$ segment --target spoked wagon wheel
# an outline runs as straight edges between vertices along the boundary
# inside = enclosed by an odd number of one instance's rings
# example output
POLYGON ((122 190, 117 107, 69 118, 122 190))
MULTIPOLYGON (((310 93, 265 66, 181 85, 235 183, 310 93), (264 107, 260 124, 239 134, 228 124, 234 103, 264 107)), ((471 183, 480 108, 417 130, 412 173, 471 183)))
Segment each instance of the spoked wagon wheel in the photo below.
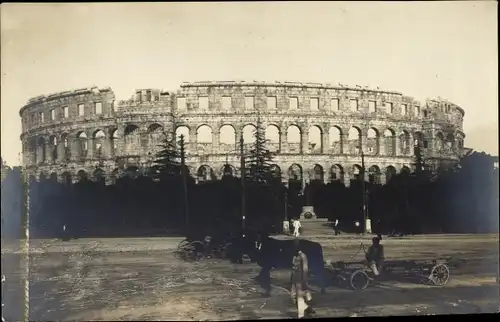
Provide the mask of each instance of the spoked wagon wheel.
POLYGON ((450 274, 449 268, 444 264, 438 264, 434 266, 433 265, 429 278, 430 282, 437 286, 441 286, 446 284, 449 278, 450 274))
POLYGON ((189 245, 189 243, 190 243, 188 239, 185 239, 183 240, 178 244, 177 251, 182 251, 185 247, 189 245))
POLYGON ((362 270, 358 270, 354 272, 353 272, 350 277, 350 285, 353 290, 363 290, 367 288, 370 280, 367 274, 362 270))

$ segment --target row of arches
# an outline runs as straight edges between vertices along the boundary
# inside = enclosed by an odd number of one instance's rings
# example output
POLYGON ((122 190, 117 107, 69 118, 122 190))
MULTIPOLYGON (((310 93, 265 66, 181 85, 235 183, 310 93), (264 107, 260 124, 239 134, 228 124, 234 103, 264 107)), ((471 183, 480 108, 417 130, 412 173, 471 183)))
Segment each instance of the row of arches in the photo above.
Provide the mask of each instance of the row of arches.
MULTIPOLYGON (((297 125, 289 125, 284 132, 277 125, 271 124, 264 129, 264 134, 270 150, 276 153, 309 154, 343 154, 356 155, 362 152, 366 155, 379 156, 409 156, 413 154, 412 147, 416 142, 426 148, 431 148, 427 143, 430 138, 426 138, 422 132, 416 131, 411 134, 406 130, 397 130, 387 127, 383 132, 373 127, 367 129, 365 134, 359 127, 354 126, 346 130, 338 126, 332 126, 326 131, 316 125, 310 127, 306 133, 297 125)), ((106 159, 116 156, 141 156, 154 155, 159 149, 169 130, 160 124, 155 123, 148 126, 145 131, 141 130, 138 125, 130 124, 124 127, 120 134, 119 128, 97 129, 91 132, 79 131, 72 136, 66 133, 50 136, 46 142, 46 137, 31 138, 23 148, 26 154, 30 156, 28 163, 33 164, 61 161, 82 161, 88 159, 106 159)), ((241 134, 248 148, 255 140, 254 134, 257 127, 253 124, 246 124, 238 134, 234 126, 227 124, 222 125, 216 132, 208 125, 204 124, 192 129, 182 124, 175 129, 175 134, 178 139, 182 134, 186 143, 186 151, 188 155, 201 155, 227 153, 235 150, 241 134)), ((446 137, 438 132, 436 148, 438 152, 445 143, 450 151, 454 151, 454 138, 452 133, 446 137)))
MULTIPOLYGON (((277 164, 272 165, 271 169, 275 177, 280 179, 285 182, 298 182, 303 183, 317 180, 325 183, 339 181, 347 184, 351 180, 359 180, 362 173, 362 167, 358 164, 351 165, 345 167, 339 164, 335 164, 329 167, 324 167, 320 164, 316 164, 308 169, 305 169, 299 164, 294 163, 287 168, 283 169, 277 164)), ((82 169, 76 172, 65 171, 59 175, 55 172, 47 173, 42 171, 39 175, 39 181, 51 180, 69 184, 70 183, 88 180, 104 183, 111 184, 115 183, 117 178, 124 177, 135 179, 141 175, 150 176, 149 169, 133 166, 129 166, 123 171, 118 169, 108 172, 101 168, 97 168, 91 171, 82 169)), ((195 178, 197 182, 204 182, 216 180, 226 176, 232 176, 237 177, 241 175, 239 169, 230 164, 225 164, 219 167, 214 167, 204 164, 195 169, 187 167, 187 174, 195 178)), ((365 180, 377 184, 384 184, 393 176, 399 172, 403 172, 410 173, 410 168, 404 165, 399 171, 393 166, 382 167, 377 165, 372 165, 365 169, 365 180)))

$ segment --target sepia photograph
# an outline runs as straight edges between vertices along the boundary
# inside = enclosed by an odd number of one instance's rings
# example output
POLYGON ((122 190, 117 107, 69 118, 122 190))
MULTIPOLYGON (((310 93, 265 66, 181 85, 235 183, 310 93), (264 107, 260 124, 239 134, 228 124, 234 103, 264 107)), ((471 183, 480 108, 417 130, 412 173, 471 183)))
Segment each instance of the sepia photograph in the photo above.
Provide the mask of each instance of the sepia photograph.
POLYGON ((211 321, 356 317, 494 314, 500 310, 499 243, 498 96, 498 3, 494 1, 225 1, 187 2, 1 3, 1 227, 2 321, 211 321))

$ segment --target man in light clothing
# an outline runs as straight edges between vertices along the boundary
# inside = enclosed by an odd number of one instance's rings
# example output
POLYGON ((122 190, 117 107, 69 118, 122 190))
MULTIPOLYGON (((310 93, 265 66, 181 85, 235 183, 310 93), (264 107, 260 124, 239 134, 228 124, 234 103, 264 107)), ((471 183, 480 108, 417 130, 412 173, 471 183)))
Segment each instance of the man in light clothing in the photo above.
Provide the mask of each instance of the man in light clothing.
POLYGON ((293 221, 293 225, 294 231, 293 233, 294 237, 299 237, 300 233, 299 229, 301 228, 301 224, 299 220, 297 219, 293 221))
POLYGON ((338 225, 339 221, 337 218, 334 223, 334 225, 335 235, 339 235, 340 233, 338 229, 338 225))
POLYGON ((375 276, 379 276, 383 266, 384 258, 384 249, 382 245, 380 245, 380 239, 377 237, 373 237, 372 240, 372 244, 369 248, 366 254, 366 259, 370 268, 375 276))
POLYGON ((302 252, 299 246, 299 240, 295 238, 294 245, 294 252, 291 280, 291 292, 290 292, 292 299, 297 307, 298 319, 303 318, 307 314, 313 314, 314 312, 311 306, 307 304, 312 298, 308 284, 308 260, 306 254, 302 252))

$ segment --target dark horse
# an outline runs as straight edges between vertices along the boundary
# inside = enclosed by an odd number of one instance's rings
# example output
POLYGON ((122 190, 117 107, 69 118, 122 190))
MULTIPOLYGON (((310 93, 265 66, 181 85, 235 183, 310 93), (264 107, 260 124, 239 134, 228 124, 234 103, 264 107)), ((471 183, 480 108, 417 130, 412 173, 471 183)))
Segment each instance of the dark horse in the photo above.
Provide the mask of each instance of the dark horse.
MULTIPOLYGON (((238 261, 242 254, 247 254, 255 263, 255 260, 262 269, 256 279, 266 292, 266 295, 270 295, 271 285, 270 275, 271 269, 292 269, 294 252, 296 245, 294 240, 278 240, 270 237, 265 234, 249 234, 239 240, 231 252, 230 258, 233 262, 238 261)), ((324 274, 324 262, 322 246, 318 243, 303 239, 299 239, 298 243, 300 250, 305 253, 308 259, 309 271, 314 274, 321 289, 321 293, 324 294, 326 289, 324 274)))

